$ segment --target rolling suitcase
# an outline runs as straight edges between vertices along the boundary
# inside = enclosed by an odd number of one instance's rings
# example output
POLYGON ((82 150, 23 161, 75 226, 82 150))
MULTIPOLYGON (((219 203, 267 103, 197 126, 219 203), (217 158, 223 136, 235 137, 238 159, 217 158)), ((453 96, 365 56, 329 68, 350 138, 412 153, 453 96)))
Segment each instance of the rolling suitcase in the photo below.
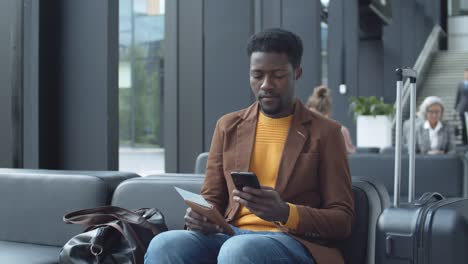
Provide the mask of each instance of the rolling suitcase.
POLYGON ((415 128, 414 121, 417 73, 411 69, 397 69, 396 128, 395 167, 394 199, 393 206, 385 209, 379 217, 376 230, 376 245, 375 264, 468 264, 468 199, 458 198, 446 199, 438 193, 424 193, 418 200, 413 200, 415 180, 415 128), (401 100, 404 77, 408 77, 410 82, 410 106, 411 110, 409 146, 410 156, 409 165, 409 192, 408 203, 400 204, 401 152, 401 139, 402 113, 401 100))

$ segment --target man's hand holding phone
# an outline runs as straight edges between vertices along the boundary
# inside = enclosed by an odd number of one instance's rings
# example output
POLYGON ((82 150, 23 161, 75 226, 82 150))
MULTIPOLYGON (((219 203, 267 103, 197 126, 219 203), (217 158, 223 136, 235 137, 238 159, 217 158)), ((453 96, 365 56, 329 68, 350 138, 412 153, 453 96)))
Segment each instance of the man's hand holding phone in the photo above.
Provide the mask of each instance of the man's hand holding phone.
POLYGON ((233 191, 234 201, 246 207, 254 214, 267 221, 286 223, 289 216, 289 205, 282 200, 278 192, 271 187, 261 186, 258 184, 258 180, 254 173, 242 173, 245 175, 250 174, 250 178, 246 180, 237 180, 234 178, 243 178, 235 175, 240 173, 231 173, 236 189, 233 191), (239 183, 239 182, 246 183, 243 185, 239 183), (255 180, 251 179, 255 176, 255 180))

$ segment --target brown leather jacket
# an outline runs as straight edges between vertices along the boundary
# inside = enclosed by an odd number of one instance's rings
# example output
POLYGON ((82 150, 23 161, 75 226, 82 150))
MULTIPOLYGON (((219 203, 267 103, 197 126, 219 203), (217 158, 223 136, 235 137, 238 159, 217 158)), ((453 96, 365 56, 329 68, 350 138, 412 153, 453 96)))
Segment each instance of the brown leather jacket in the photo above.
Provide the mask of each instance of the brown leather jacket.
MULTIPOLYGON (((297 205, 299 212, 300 223, 297 230, 283 229, 304 244, 318 264, 336 264, 345 263, 340 250, 334 246, 338 240, 342 240, 350 234, 354 216, 354 201, 345 145, 341 131, 341 125, 334 121, 307 110, 300 101, 296 99, 294 115, 284 148, 275 188, 279 193, 284 201, 297 205)), ((228 114, 219 119, 213 136, 207 164, 205 181, 202 187, 202 195, 218 209, 226 218, 228 222, 232 221, 240 206, 232 200, 232 192, 235 187, 230 176, 231 171, 248 171, 254 141, 259 108, 257 102, 249 107, 240 111, 228 114)))

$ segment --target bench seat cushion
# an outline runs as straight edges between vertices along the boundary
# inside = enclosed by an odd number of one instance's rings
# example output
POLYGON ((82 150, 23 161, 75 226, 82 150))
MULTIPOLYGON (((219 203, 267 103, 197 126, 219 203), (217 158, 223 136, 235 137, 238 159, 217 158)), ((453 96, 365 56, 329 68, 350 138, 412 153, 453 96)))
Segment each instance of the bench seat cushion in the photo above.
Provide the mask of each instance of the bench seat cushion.
POLYGON ((61 248, 61 247, 39 245, 35 244, 17 243, 16 242, 0 241, 0 263, 23 264, 47 264, 58 263, 58 258, 61 248))

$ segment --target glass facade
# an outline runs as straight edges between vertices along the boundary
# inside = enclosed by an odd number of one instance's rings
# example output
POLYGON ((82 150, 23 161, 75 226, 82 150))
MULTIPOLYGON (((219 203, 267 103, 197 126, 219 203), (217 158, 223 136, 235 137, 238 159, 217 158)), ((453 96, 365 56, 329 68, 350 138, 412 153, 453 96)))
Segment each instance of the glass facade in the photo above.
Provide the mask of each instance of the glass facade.
POLYGON ((464 16, 468 15, 468 0, 448 0, 448 15, 451 16, 464 16))
MULTIPOLYGON (((127 164, 133 171, 137 165, 142 170, 162 170, 153 166, 155 162, 149 167, 145 166, 142 157, 134 157, 134 155, 142 155, 147 157, 153 155, 161 156, 163 140, 162 130, 163 100, 164 57, 163 53, 165 0, 119 0, 120 7, 119 12, 119 130, 120 152, 120 169, 126 170, 127 164), (134 166, 128 163, 129 152, 131 157, 140 161, 134 166)), ((152 163, 151 158, 147 161, 152 163)))

